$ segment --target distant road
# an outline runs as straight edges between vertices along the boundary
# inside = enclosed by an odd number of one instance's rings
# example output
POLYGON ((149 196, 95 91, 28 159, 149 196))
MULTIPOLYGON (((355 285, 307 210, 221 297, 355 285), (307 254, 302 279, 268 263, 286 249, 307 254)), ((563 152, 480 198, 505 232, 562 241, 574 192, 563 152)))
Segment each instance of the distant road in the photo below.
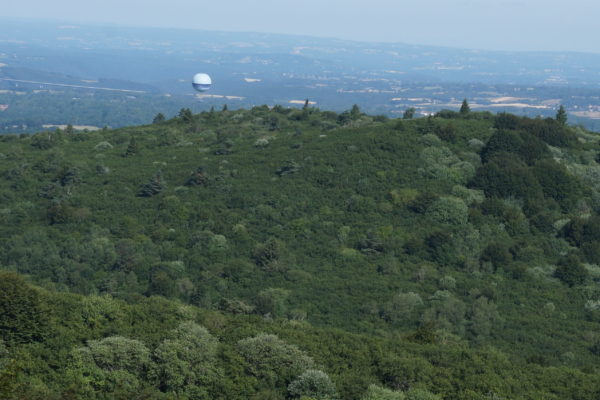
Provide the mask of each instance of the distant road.
POLYGON ((0 81, 6 81, 22 83, 36 84, 52 86, 69 87, 74 88, 78 88, 98 90, 112 91, 132 93, 148 93, 145 91, 122 89, 110 88, 89 86, 65 84, 44 82, 33 81, 23 80, 4 78, 0 78, 0 81))

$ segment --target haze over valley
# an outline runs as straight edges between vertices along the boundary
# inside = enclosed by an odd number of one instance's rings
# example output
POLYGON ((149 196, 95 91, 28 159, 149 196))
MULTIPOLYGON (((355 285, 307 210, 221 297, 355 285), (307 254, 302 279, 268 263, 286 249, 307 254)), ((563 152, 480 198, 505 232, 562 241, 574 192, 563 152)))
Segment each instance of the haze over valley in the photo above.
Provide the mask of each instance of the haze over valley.
POLYGON ((301 106, 307 98, 322 109, 341 111, 359 103, 366 112, 400 117, 407 108, 415 108, 418 116, 428 115, 444 109, 457 109, 466 97, 474 110, 507 111, 529 116, 552 116, 561 104, 565 106, 573 121, 594 129, 600 116, 600 74, 596 66, 600 64, 600 55, 581 53, 499 52, 401 44, 355 42, 344 40, 284 35, 86 25, 22 20, 3 18, 0 36, 0 131, 5 132, 36 131, 47 125, 67 124, 116 127, 149 122, 158 111, 173 116, 184 106, 199 111, 228 104, 232 108, 279 104, 292 107, 301 106), (199 95, 191 91, 190 78, 199 69, 214 76, 214 88, 209 94, 199 95), (45 113, 38 111, 47 105, 45 113))

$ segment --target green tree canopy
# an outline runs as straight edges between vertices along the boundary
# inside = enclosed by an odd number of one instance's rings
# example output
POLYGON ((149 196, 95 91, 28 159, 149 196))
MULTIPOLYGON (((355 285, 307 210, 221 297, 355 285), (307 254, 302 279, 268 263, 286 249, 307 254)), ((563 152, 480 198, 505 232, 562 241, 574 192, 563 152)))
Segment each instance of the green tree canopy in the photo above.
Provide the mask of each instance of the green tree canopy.
POLYGON ((14 273, 6 271, 0 271, 0 338, 9 343, 23 343, 43 340, 47 323, 47 315, 43 307, 41 298, 38 290, 30 286, 24 281, 22 277, 14 273))

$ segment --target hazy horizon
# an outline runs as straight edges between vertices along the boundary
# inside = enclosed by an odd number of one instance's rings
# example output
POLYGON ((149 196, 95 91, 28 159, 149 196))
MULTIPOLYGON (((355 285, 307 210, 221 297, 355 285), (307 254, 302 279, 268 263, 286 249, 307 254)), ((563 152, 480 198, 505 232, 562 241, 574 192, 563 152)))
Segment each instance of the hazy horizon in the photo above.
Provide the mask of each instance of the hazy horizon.
POLYGON ((595 39, 600 31, 594 20, 600 13, 600 3, 584 0, 575 0, 569 4, 556 1, 522 0, 462 0, 450 3, 443 0, 425 0, 417 4, 384 0, 371 0, 366 7, 364 2, 332 0, 326 3, 315 0, 292 4, 273 0, 258 0, 252 3, 236 0, 223 4, 199 4, 190 0, 172 0, 167 6, 155 0, 141 1, 126 1, 108 0, 101 4, 85 4, 71 0, 58 0, 48 3, 37 0, 24 0, 0 9, 0 17, 52 20, 81 24, 108 24, 121 26, 196 29, 216 31, 268 33, 327 37, 368 42, 390 42, 486 50, 519 51, 564 51, 600 53, 600 44, 595 39))

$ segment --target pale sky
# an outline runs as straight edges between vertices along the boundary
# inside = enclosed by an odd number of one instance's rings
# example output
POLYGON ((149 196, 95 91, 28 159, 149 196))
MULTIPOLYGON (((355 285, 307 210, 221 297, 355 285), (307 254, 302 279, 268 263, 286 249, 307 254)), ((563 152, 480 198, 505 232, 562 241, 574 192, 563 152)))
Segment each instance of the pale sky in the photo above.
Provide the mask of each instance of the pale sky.
POLYGON ((513 50, 574 51, 600 52, 600 1, 594 0, 330 0, 143 0, 0 0, 0 16, 54 19, 79 23, 91 22, 136 26, 172 27, 227 31, 245 31, 312 35, 366 41, 384 41, 483 49, 513 50))

